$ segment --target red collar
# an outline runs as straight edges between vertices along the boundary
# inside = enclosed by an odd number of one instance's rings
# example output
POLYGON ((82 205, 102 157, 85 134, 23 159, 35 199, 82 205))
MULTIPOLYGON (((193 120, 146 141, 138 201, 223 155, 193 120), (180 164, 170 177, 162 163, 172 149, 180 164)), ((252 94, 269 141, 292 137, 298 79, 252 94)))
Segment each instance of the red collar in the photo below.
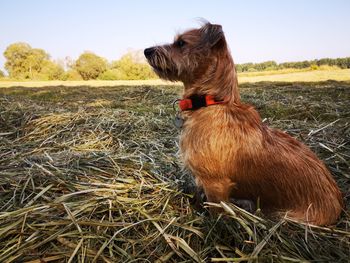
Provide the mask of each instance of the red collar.
POLYGON ((214 96, 210 95, 192 95, 192 96, 186 99, 179 100, 179 106, 182 112, 183 111, 190 110, 194 110, 198 109, 202 107, 206 107, 212 105, 221 104, 225 103, 225 100, 223 100, 219 101, 215 100, 214 96))

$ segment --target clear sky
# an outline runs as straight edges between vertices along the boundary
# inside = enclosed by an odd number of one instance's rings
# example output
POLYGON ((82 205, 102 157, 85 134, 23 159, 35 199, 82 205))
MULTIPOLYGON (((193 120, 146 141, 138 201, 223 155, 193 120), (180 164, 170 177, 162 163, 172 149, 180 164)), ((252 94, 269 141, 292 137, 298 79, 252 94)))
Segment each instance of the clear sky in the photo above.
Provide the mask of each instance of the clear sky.
POLYGON ((156 44, 172 41, 174 34, 190 27, 199 26, 198 18, 204 18, 213 23, 222 24, 234 58, 236 63, 255 62, 274 60, 278 62, 293 61, 326 57, 341 57, 350 56, 350 0, 225 0, 178 0, 174 1, 158 0, 36 0, 0 0, 0 68, 2 68, 5 60, 2 54, 9 44, 20 41, 29 43, 32 47, 45 49, 55 59, 71 56, 74 60, 84 51, 89 50, 110 60, 116 60, 129 49, 138 50, 156 44))

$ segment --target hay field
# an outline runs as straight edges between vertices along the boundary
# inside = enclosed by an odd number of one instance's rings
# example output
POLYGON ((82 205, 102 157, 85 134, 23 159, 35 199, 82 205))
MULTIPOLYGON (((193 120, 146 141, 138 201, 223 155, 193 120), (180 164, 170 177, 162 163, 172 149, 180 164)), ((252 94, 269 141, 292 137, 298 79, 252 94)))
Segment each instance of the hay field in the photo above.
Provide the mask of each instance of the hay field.
MULTIPOLYGON (((211 218, 203 211, 195 211, 190 205, 193 188, 189 175, 182 170, 177 155, 177 139, 179 132, 173 125, 174 114, 171 102, 180 95, 181 86, 153 85, 97 87, 85 86, 68 87, 64 86, 0 88, 0 262, 232 262, 349 262, 350 248, 350 209, 345 210, 337 225, 326 227, 312 227, 287 220, 271 221, 258 211, 253 215, 230 204, 219 204, 226 210, 226 218, 211 218)), ((328 166, 343 191, 346 202, 350 208, 350 82, 327 81, 314 83, 292 83, 282 82, 248 83, 241 85, 242 100, 256 106, 262 116, 271 126, 285 130, 311 147, 328 166)))
POLYGON ((350 69, 340 69, 318 70, 297 70, 288 69, 284 70, 267 71, 257 72, 253 72, 243 73, 239 74, 239 83, 245 83, 247 82, 252 83, 265 81, 282 82, 315 82, 331 80, 342 81, 350 81, 350 69))
MULTIPOLYGON (((273 82, 315 82, 331 80, 340 81, 350 81, 350 69, 334 69, 332 68, 327 70, 291 69, 268 71, 238 73, 238 77, 239 83, 273 82)), ((161 85, 166 86, 181 86, 181 83, 173 83, 168 81, 164 81, 160 79, 153 79, 151 80, 100 80, 78 81, 22 81, 0 80, 0 88, 21 86, 22 87, 36 87, 59 86, 68 86, 72 87, 81 86, 106 87, 125 86, 161 85)))

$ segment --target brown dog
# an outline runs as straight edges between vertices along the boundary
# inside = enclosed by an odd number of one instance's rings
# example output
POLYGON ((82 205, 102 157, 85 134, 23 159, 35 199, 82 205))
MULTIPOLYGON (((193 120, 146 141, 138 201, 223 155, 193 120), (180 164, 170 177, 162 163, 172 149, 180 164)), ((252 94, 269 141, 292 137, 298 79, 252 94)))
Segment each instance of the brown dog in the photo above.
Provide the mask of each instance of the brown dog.
POLYGON ((227 201, 231 198, 250 200, 254 202, 260 201, 260 206, 265 213, 283 212, 293 219, 317 225, 333 224, 340 215, 343 206, 342 195, 330 173, 324 165, 309 148, 282 131, 271 129, 263 124, 259 115, 253 107, 240 102, 236 72, 221 26, 208 23, 198 29, 190 30, 178 36, 172 44, 145 49, 144 53, 153 69, 161 78, 173 81, 182 81, 184 85, 184 99, 180 101, 184 123, 180 139, 181 154, 185 165, 193 173, 198 187, 203 188, 208 201, 213 202, 227 201))

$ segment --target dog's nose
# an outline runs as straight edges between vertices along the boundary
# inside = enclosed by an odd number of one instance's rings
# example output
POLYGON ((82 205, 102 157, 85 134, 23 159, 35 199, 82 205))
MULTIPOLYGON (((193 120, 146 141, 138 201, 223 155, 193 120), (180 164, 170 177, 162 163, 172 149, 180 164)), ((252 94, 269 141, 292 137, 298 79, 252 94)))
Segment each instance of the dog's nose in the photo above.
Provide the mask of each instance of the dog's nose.
POLYGON ((152 48, 148 48, 144 50, 144 55, 147 57, 149 57, 154 53, 155 49, 154 47, 150 47, 152 48))

